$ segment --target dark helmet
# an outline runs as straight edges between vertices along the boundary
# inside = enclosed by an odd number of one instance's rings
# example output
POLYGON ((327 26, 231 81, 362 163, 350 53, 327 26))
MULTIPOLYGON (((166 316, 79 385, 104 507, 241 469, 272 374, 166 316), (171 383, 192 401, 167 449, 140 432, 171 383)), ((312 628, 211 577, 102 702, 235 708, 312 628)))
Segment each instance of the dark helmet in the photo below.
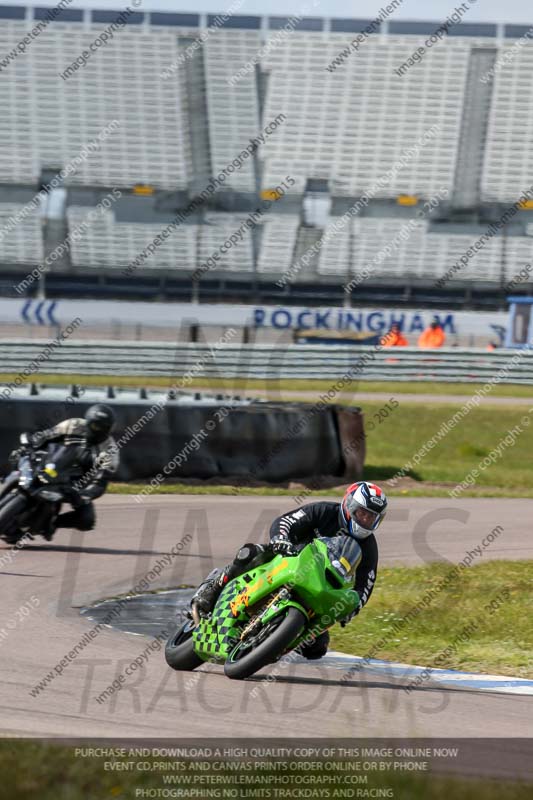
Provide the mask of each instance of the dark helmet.
POLYGON ((110 435, 115 425, 115 414, 109 406, 102 404, 97 404, 88 408, 85 414, 85 419, 88 425, 88 439, 90 442, 101 443, 110 435))

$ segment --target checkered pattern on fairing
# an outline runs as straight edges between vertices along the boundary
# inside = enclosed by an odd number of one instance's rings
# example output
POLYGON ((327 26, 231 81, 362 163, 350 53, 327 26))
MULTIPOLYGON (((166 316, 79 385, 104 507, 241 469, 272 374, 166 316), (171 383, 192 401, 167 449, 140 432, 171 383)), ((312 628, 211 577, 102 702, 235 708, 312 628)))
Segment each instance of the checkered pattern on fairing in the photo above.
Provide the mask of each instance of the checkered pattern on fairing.
POLYGON ((202 619, 193 636, 197 651, 208 656, 210 660, 225 661, 241 632, 241 623, 248 620, 248 616, 242 610, 236 618, 232 612, 230 604, 248 585, 240 576, 227 584, 218 599, 210 619, 202 619))

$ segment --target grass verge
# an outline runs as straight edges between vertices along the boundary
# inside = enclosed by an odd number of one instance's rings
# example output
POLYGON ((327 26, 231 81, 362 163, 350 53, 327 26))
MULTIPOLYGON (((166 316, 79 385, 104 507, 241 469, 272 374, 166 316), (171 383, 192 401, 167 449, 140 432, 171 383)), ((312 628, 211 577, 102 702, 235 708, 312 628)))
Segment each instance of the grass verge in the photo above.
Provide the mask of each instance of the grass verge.
MULTIPOLYGON (((367 453, 364 477, 382 484, 391 496, 442 497, 476 470, 475 483, 460 495, 466 497, 533 497, 533 411, 529 415, 526 409, 509 406, 477 408, 472 411, 425 455, 415 467, 407 468, 406 477, 394 485, 388 483, 436 433, 443 424, 452 418, 458 407, 438 404, 418 405, 400 399, 398 407, 384 420, 379 413, 384 404, 374 401, 363 402, 367 435, 367 453), (518 432, 510 446, 502 443, 513 429, 518 432), (494 462, 485 467, 482 461, 494 453, 494 462), (524 419, 532 423, 526 426, 524 419)), ((248 486, 244 480, 241 486, 217 486, 209 483, 163 484, 157 491, 163 493, 257 495, 299 495, 301 483, 296 481, 279 486, 248 486)), ((335 493, 330 481, 320 490, 320 481, 312 481, 310 498, 335 493)), ((135 494, 143 488, 140 484, 114 485, 113 491, 135 494)), ((338 486, 344 482, 339 478, 338 486)))
MULTIPOLYGON (((532 488, 533 460, 533 407, 530 413, 524 409, 508 407, 501 408, 485 407, 472 410, 422 457, 418 464, 409 468, 406 474, 418 482, 441 482, 455 485, 465 480, 474 470, 478 471, 473 488, 478 489, 489 486, 507 490, 528 490, 532 488), (495 462, 484 466, 482 461, 492 455, 495 462), (505 444, 506 437, 514 439, 512 443, 505 444), (515 436, 508 434, 515 429, 515 436)), ((415 405, 399 401, 400 405, 388 418, 368 432, 365 475, 374 480, 386 481, 411 462, 420 449, 431 441, 441 426, 452 418, 457 408, 440 405, 415 405)), ((375 420, 380 406, 377 402, 365 403, 364 408, 366 420, 375 420)))
POLYGON ((377 582, 369 605, 352 623, 343 629, 336 625, 332 630, 332 647, 345 653, 425 666, 533 678, 531 655, 533 644, 533 629, 531 622, 533 611, 533 561, 488 561, 461 570, 460 578, 451 582, 444 588, 438 588, 454 566, 450 564, 436 563, 420 567, 394 567, 379 570, 377 582), (435 593, 431 601, 421 612, 405 618, 431 588, 435 593), (402 626, 402 630, 394 631, 395 622, 402 626))
MULTIPOLYGON (((314 391, 321 392, 329 389, 334 381, 330 379, 324 380, 286 379, 263 380, 246 378, 242 379, 206 378, 189 383, 183 387, 185 391, 192 390, 198 387, 241 393, 251 389, 269 393, 279 391, 314 391)), ((181 376, 177 375, 172 378, 112 375, 60 375, 43 373, 30 376, 28 383, 36 381, 47 385, 62 385, 78 384, 84 386, 110 386, 128 388, 150 387, 166 389, 179 383, 181 376)), ((357 392, 369 392, 399 394, 408 393, 470 396, 482 387, 481 383, 440 382, 358 381, 353 384, 354 399, 357 400, 357 392)), ((496 384, 489 396, 533 398, 533 386, 518 384, 496 384)), ((0 373, 0 383, 7 383, 16 379, 14 374, 0 373)))
MULTIPOLYGON (((299 498, 302 492, 302 488, 291 488, 274 486, 238 487, 228 485, 171 483, 162 485, 153 491, 153 495, 186 495, 263 496, 299 498)), ((515 489, 503 489, 496 487, 482 487, 484 488, 465 491, 461 497, 518 498, 533 498, 533 488, 515 489)), ((392 497, 448 497, 448 490, 442 487, 425 486, 421 483, 420 487, 405 489, 387 489, 387 496, 392 497)), ((134 495, 139 493, 146 488, 146 484, 134 483, 112 483, 109 488, 110 494, 134 495)), ((339 478, 339 488, 335 487, 310 491, 309 495, 306 494, 305 502, 312 502, 314 497, 326 497, 337 496, 341 488, 345 488, 347 481, 343 482, 339 478)))

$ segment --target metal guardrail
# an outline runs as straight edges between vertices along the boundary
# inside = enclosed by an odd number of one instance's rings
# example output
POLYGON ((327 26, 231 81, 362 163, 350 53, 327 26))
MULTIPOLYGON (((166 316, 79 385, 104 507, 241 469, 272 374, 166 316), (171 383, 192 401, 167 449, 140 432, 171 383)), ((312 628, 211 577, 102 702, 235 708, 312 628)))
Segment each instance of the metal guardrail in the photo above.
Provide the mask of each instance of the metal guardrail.
POLYGON ((290 345, 284 348, 278 345, 226 344, 217 348, 202 344, 191 344, 87 341, 82 343, 66 341, 48 353, 45 343, 33 340, 0 341, 0 374, 30 376, 43 374, 92 376, 91 375, 181 378, 188 375, 193 380, 184 382, 184 389, 192 382, 207 378, 252 378, 265 380, 288 379, 327 379, 333 382, 345 376, 358 380, 399 381, 486 382, 504 370, 501 381, 507 383, 533 384, 533 350, 495 350, 448 348, 430 351, 413 348, 380 349, 375 347, 358 347, 319 345, 290 345))

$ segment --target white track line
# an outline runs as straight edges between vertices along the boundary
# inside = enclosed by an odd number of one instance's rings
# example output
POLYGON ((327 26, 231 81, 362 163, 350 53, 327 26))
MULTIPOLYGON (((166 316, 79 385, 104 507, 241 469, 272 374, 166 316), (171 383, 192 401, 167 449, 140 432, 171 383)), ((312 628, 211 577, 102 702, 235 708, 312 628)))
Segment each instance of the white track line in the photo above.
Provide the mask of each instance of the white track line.
MULTIPOLYGON (((348 674, 348 679, 355 680, 359 673, 369 673, 396 679, 401 678, 406 687, 411 686, 414 691, 419 687, 433 688, 440 686, 458 690, 480 691, 524 695, 533 695, 533 680, 512 677, 463 672, 452 670, 432 668, 353 656, 330 650, 327 655, 318 662, 306 661, 310 665, 317 663, 326 667, 341 670, 348 674)), ((297 663, 306 663, 303 658, 297 663)))

